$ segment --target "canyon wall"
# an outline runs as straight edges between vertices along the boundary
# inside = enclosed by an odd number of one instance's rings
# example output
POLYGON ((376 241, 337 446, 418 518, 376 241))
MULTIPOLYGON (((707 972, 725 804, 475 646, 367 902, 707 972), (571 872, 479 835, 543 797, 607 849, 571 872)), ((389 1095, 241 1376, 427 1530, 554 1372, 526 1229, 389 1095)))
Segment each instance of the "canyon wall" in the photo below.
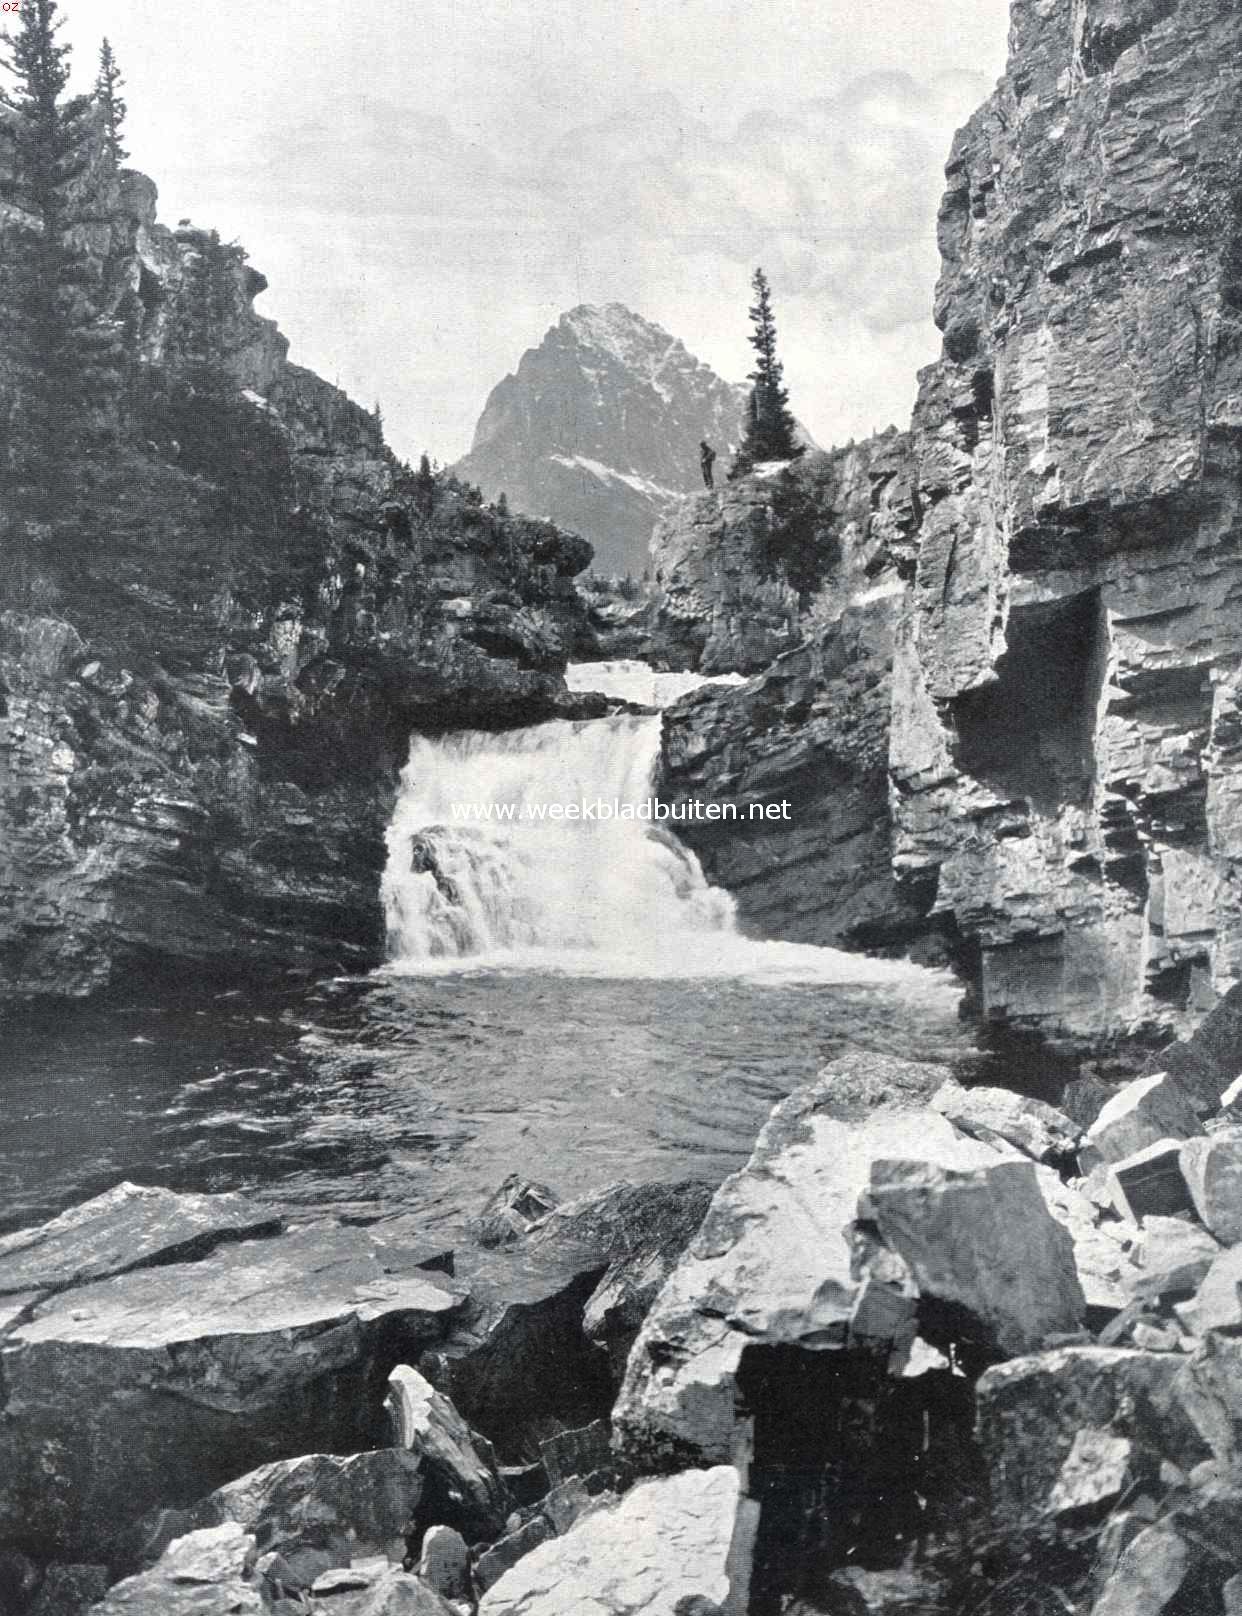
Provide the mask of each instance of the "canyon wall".
MULTIPOLYGON (((386 826, 411 729, 508 725, 593 707, 564 691, 563 664, 584 619, 571 579, 591 558, 588 544, 551 526, 498 512, 456 481, 412 478, 385 447, 376 419, 310 372, 288 363, 286 339, 251 306, 266 284, 240 251, 189 225, 172 232, 155 221, 155 187, 143 176, 122 170, 88 239, 97 288, 129 335, 130 380, 120 405, 60 467, 53 498, 0 495, 0 536, 6 560, 0 608, 0 1002, 86 993, 132 973, 282 973, 373 965, 383 955, 384 929, 379 896, 386 826)), ((16 383, 0 369, 8 407, 16 383)))
MULTIPOLYGON (((701 697, 668 715, 669 782, 725 791, 767 775, 808 779, 803 826, 708 854, 758 923, 773 889, 801 887, 805 894, 789 933, 827 942, 852 935, 839 921, 841 843, 830 828, 858 818, 859 773, 841 774, 823 743, 825 710, 836 733, 862 720, 851 680, 892 699, 883 812, 878 763, 871 766, 872 843, 891 855, 891 886, 865 881, 881 910, 854 940, 881 935, 886 901, 898 932, 916 910, 957 938, 987 1019, 1090 1045, 1125 1029, 1155 1035, 1194 1017, 1240 974, 1242 915, 1239 887, 1239 426, 1242 422, 1239 230, 1242 18, 1222 0, 1014 0, 1010 66, 992 98, 955 139, 939 223, 943 266, 935 303, 944 355, 922 375, 898 510, 869 577, 828 570, 839 622, 807 626, 739 556, 729 536, 765 523, 769 492, 753 483, 725 494, 731 524, 700 500, 686 506, 660 538, 667 628, 706 578, 709 627, 690 656, 750 672, 761 654, 804 642, 745 690, 701 697), (883 647, 854 631, 856 604, 892 569, 903 585, 893 604, 891 687, 883 647), (818 673, 772 729, 773 690, 786 690, 811 638, 845 675, 818 673)), ((821 540, 830 559, 848 544, 852 512, 828 507, 821 540)))
POLYGON ((896 656, 891 751, 895 869, 900 876, 937 877, 936 905, 978 944, 981 1004, 989 1018, 1087 1038, 1177 1018, 1238 977, 1240 954, 1238 775, 1239 426, 1242 422, 1238 161, 1242 129, 1242 18, 1223 0, 1017 1, 1012 10, 1010 71, 954 143, 939 224, 943 266, 935 303, 945 354, 922 378, 913 424, 921 518, 896 656))

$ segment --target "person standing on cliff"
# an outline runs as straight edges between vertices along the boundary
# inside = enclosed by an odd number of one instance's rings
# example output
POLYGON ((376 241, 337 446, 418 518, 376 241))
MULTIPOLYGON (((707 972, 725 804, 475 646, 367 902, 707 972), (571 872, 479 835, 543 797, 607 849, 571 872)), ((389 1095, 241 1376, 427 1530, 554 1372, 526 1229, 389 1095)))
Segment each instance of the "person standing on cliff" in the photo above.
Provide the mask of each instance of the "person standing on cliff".
POLYGON ((716 453, 706 439, 700 441, 700 463, 705 487, 710 490, 714 488, 714 464, 716 457, 716 453))

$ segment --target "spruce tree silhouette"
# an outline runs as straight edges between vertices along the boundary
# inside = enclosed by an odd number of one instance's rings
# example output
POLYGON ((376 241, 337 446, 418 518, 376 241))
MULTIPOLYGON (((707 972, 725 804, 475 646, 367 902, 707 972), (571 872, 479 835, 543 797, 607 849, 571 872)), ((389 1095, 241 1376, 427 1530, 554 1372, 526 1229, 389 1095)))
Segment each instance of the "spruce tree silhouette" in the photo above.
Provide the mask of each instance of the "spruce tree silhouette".
POLYGON ((804 453, 804 446, 797 441, 797 425, 788 405, 788 392, 783 383, 783 367, 776 353, 776 329, 769 284, 762 268, 756 268, 751 282, 755 300, 748 311, 753 327, 749 340, 757 355, 756 365, 749 378, 752 386, 748 401, 743 441, 730 467, 729 479, 733 480, 750 472, 757 463, 794 460, 804 453))

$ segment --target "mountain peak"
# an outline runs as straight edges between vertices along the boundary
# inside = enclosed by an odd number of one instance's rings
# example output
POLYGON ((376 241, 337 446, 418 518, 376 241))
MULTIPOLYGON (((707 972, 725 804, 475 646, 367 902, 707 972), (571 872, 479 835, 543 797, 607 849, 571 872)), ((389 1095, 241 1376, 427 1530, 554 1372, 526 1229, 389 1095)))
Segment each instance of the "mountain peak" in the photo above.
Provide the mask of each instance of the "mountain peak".
POLYGON ((660 326, 643 318, 621 303, 613 302, 603 305, 580 305, 562 315, 555 330, 570 335, 578 345, 604 353, 627 369, 651 375, 661 366, 672 351, 684 353, 684 345, 660 326))
POLYGON ((747 389, 726 383, 665 329, 618 302, 599 305, 583 304, 566 311, 491 394, 477 427, 473 448, 455 470, 493 497, 504 490, 513 509, 547 517, 581 532, 596 548, 596 565, 603 572, 641 571, 654 522, 675 502, 702 485, 698 441, 708 437, 725 463, 736 441, 744 411, 747 389))

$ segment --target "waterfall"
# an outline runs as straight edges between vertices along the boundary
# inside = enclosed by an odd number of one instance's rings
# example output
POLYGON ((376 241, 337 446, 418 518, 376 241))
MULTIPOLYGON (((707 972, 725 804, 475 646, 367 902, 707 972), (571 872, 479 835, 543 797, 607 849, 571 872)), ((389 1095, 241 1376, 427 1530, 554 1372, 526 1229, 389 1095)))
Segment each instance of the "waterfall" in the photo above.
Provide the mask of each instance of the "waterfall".
POLYGON ((661 708, 670 705, 684 695, 704 685, 737 685, 745 682, 743 675, 733 673, 709 676, 686 672, 657 672, 642 662, 627 659, 585 663, 570 664, 566 670, 566 683, 570 690, 581 692, 594 691, 639 705, 661 708))
POLYGON ((659 716, 621 716, 585 722, 555 722, 502 734, 465 732, 438 739, 414 738, 389 839, 389 859, 384 886, 391 955, 403 961, 576 951, 631 958, 677 949, 677 939, 734 931, 732 899, 707 884, 696 858, 660 825, 615 815, 616 805, 648 802, 659 752, 661 722, 659 716), (555 806, 607 804, 614 817, 574 821, 533 817, 555 806), (513 811, 510 821, 476 818, 497 809, 513 811))
MULTIPOLYGON (((661 825, 639 817, 554 818, 548 810, 595 803, 645 805, 651 800, 662 731, 659 713, 574 722, 556 721, 505 733, 461 732, 434 739, 414 736, 391 827, 383 888, 391 971, 531 968, 612 977, 744 978, 771 985, 867 983, 940 1002, 958 991, 947 974, 802 943, 751 940, 738 933, 732 897, 708 884, 696 856, 661 825)), ((709 681, 697 675, 655 675, 640 662, 581 664, 568 669, 573 689, 600 689, 646 706, 668 702, 709 681)))

